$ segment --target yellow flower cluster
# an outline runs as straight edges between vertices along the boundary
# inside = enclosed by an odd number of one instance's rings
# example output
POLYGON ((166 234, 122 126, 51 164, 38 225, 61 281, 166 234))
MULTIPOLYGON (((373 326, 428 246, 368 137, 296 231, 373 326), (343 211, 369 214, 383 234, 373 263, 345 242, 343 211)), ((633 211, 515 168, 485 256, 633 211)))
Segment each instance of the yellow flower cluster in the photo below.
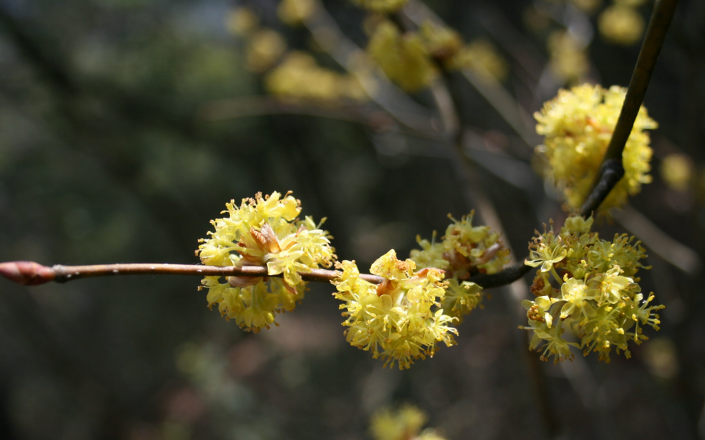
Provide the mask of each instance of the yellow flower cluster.
POLYGON ((354 261, 344 261, 337 266, 343 271, 339 279, 332 281, 338 291, 333 295, 344 303, 339 307, 344 310, 347 341, 354 347, 372 351, 374 358, 382 357, 391 368, 397 362, 400 369, 409 368, 415 358, 432 357, 437 349, 436 342, 444 342, 448 347, 455 344, 453 334, 457 335, 457 330, 449 325, 455 319, 444 314, 440 306, 445 294, 442 270, 428 268, 415 272, 415 263, 411 260, 401 261, 397 259, 395 251, 391 250, 372 264, 370 272, 385 279, 381 284, 375 285, 360 278, 358 269, 354 261))
POLYGON ((609 363, 612 347, 618 353, 624 351, 626 358, 630 357, 627 343, 630 339, 639 344, 648 338, 642 334, 642 326, 649 325, 658 330, 659 316, 655 312, 665 307, 648 305, 654 298, 653 292, 645 300, 636 276, 638 269, 645 266, 638 262, 645 257, 645 251, 633 238, 626 235, 616 235, 612 241, 601 240, 596 232, 589 232, 593 222, 593 217, 586 220, 578 215, 567 219, 559 233, 555 234, 552 227, 534 239, 530 246, 530 259, 524 263, 539 268, 530 290, 538 297, 532 301, 526 300, 521 303, 527 310, 528 326, 523 329, 534 331, 529 348, 543 350, 541 359, 546 360, 553 355, 555 362, 574 358, 569 346, 581 348, 585 356, 592 351, 599 352, 599 359, 609 363), (580 343, 569 342, 562 336, 566 328, 571 328, 580 339, 580 343))
MULTIPOLYGON (((610 140, 624 101, 626 90, 615 85, 607 90, 597 86, 586 84, 569 90, 560 90, 557 97, 545 103, 541 111, 533 114, 537 121, 536 132, 545 137, 544 144, 537 147, 536 151, 546 162, 546 175, 563 192, 569 208, 578 208, 588 195, 610 140)), ((601 205, 601 209, 605 210, 623 205, 629 196, 639 192, 642 184, 651 182, 650 169, 650 161, 652 154, 649 135, 644 130, 657 128, 657 123, 648 116, 646 109, 641 107, 623 152, 624 176, 601 205)))
POLYGON ((243 199, 239 207, 232 201, 226 204, 228 216, 212 221, 215 231, 209 232, 210 238, 200 240, 201 244, 196 252, 203 264, 213 266, 265 266, 269 275, 281 275, 281 278, 267 277, 263 278, 229 277, 227 283, 220 283, 220 277, 210 276, 204 278, 201 286, 210 289, 207 298, 209 307, 217 304, 222 315, 229 319, 233 319, 244 329, 257 332, 275 322, 275 313, 293 310, 297 301, 303 300, 305 284, 299 273, 321 266, 330 267, 335 259, 334 250, 330 245, 328 232, 318 229, 311 216, 299 221, 300 202, 288 193, 283 197, 276 191, 269 196, 256 195, 255 199, 243 199))
POLYGON ((388 409, 381 410, 372 417, 371 424, 371 434, 375 440, 445 440, 438 434, 434 430, 429 428, 420 432, 428 417, 421 410, 414 406, 410 405, 406 405, 395 411, 388 409))
POLYGON ((428 86, 438 74, 438 65, 448 70, 468 68, 476 71, 485 78, 501 81, 507 76, 507 68, 505 62, 490 43, 483 40, 478 40, 466 45, 459 34, 449 27, 426 21, 417 32, 400 33, 396 25, 389 21, 375 23, 367 50, 370 55, 380 66, 389 79, 396 83, 403 89, 410 92, 415 92, 428 86))
POLYGON ((368 96, 359 82, 352 74, 342 74, 318 66, 314 58, 306 53, 298 51, 294 51, 289 53, 281 64, 268 73, 264 80, 266 89, 272 94, 290 98, 324 101, 334 101, 344 99, 359 101, 367 100, 368 96))
POLYGON ((491 274, 501 271, 504 266, 509 263, 509 250, 505 248, 498 234, 494 232, 487 226, 472 226, 474 212, 459 221, 451 218, 454 222, 449 225, 440 243, 436 243, 434 238, 430 241, 416 237, 422 250, 412 250, 410 256, 419 268, 438 268, 444 270, 448 283, 446 293, 442 303, 442 308, 447 314, 460 320, 480 304, 482 297, 482 287, 472 282, 466 281, 473 275, 479 273, 491 274))

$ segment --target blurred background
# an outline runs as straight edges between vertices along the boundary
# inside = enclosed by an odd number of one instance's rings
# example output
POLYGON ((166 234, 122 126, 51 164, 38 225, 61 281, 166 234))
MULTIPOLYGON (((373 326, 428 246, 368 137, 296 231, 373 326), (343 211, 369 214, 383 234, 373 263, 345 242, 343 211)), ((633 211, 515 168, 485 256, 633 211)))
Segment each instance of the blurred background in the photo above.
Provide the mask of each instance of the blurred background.
MULTIPOLYGON (((197 263, 194 251, 228 200, 291 189, 302 201, 304 214, 324 218, 340 259, 355 259, 363 270, 391 247, 403 258, 416 245, 415 236, 445 231, 450 213, 457 218, 476 209, 476 220, 500 228, 517 261, 525 258, 532 233, 552 217, 560 226, 564 215, 557 194, 539 175, 532 148, 540 143, 531 115, 560 88, 586 82, 627 86, 653 2, 634 0, 486 0, 410 2, 405 11, 409 20, 441 19, 461 33, 469 57, 464 72, 436 78, 431 87, 408 94, 391 84, 364 54, 373 17, 347 1, 111 0, 0 0, 0 261, 31 260, 48 265, 129 262, 197 263), (461 104, 462 137, 449 138, 454 120, 445 113, 450 95, 461 104)), ((346 344, 332 285, 314 284, 295 312, 278 317, 279 326, 257 334, 246 333, 208 309, 198 278, 182 276, 98 278, 27 288, 0 279, 0 437, 4 439, 369 439, 369 417, 382 407, 416 404, 448 439, 553 438, 705 438, 705 301, 701 264, 705 238, 705 2, 681 0, 644 103, 660 127, 652 135, 654 180, 623 211, 597 228, 605 239, 621 231, 637 235, 646 245, 652 270, 642 273, 641 287, 664 305, 661 332, 647 331, 650 340, 607 365, 590 356, 559 365, 541 362, 528 350, 521 299, 528 295, 527 280, 490 291, 492 298, 462 322, 458 344, 403 371, 382 368, 382 362, 346 344)))

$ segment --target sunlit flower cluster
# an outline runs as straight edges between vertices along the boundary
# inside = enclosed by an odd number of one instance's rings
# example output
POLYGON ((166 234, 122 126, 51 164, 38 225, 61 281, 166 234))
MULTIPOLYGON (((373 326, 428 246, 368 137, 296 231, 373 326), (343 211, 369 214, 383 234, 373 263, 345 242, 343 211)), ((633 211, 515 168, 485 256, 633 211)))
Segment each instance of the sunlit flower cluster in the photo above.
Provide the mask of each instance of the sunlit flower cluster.
POLYGON ((288 54, 283 62, 267 74, 264 80, 266 89, 272 94, 290 98, 323 101, 335 101, 345 99, 359 101, 367 100, 368 96, 355 76, 348 74, 342 74, 318 66, 314 58, 305 52, 293 51, 288 54))
POLYGON ((486 226, 472 226, 473 212, 459 221, 451 218, 453 222, 448 226, 441 242, 435 243, 435 233, 431 241, 416 237, 422 250, 412 250, 410 256, 419 268, 439 268, 445 271, 447 282, 447 289, 442 305, 444 312, 461 320, 463 316, 469 313, 481 303, 482 297, 482 287, 472 282, 467 281, 472 275, 480 273, 492 274, 500 271, 509 261, 509 250, 505 248, 498 234, 486 226))
POLYGON ((254 199, 243 199, 241 205, 237 206, 234 201, 226 204, 226 217, 212 221, 215 231, 209 232, 210 238, 204 239, 196 252, 203 264, 213 266, 265 266, 269 275, 280 275, 281 277, 250 278, 246 277, 229 277, 227 283, 220 283, 220 277, 212 276, 205 277, 201 286, 210 289, 207 298, 209 307, 217 304, 222 315, 229 319, 233 319, 244 329, 257 332, 264 327, 268 328, 275 320, 275 313, 293 310, 297 301, 303 299, 305 284, 300 274, 321 266, 330 267, 335 259, 334 250, 330 245, 328 233, 320 229, 310 216, 302 220, 298 219, 301 209, 299 200, 288 194, 283 197, 276 192, 263 197, 259 192, 254 199))
MULTIPOLYGON (((538 134, 545 136, 544 144, 537 147, 536 151, 546 162, 545 174, 563 192, 569 208, 577 208, 582 204, 591 188, 608 145, 619 116, 626 92, 623 88, 612 86, 609 90, 587 84, 569 90, 560 90, 557 97, 545 103, 541 111, 533 114, 538 122, 536 128, 538 134)), ((623 205, 629 196, 639 192, 642 184, 651 182, 650 169, 651 150, 649 134, 645 130, 657 128, 657 123, 648 116, 646 109, 641 107, 623 152, 624 175, 600 207, 605 210, 623 205)))
POLYGON ((599 359, 609 363, 611 350, 624 351, 626 358, 631 356, 626 342, 631 340, 639 344, 648 338, 642 334, 642 327, 647 324, 658 330, 659 316, 656 312, 665 306, 649 305, 654 298, 653 293, 646 297, 641 291, 636 274, 643 266, 639 261, 646 256, 641 244, 625 234, 615 236, 612 241, 601 240, 596 232, 589 232, 594 218, 585 219, 576 216, 568 218, 558 234, 553 231, 553 227, 534 238, 529 247, 531 256, 524 264, 539 267, 530 290, 536 295, 535 301, 526 300, 521 303, 527 310, 528 326, 522 328, 533 331, 529 349, 543 350, 541 359, 546 360, 552 356, 556 362, 574 358, 570 346, 582 349, 585 356, 592 351, 599 353, 599 359), (569 327, 581 342, 571 342, 563 336, 569 327))
POLYGON ((443 342, 447 347, 455 344, 453 336, 458 331, 450 325, 454 318, 445 314, 439 306, 445 295, 442 270, 429 268, 415 271, 416 264, 411 260, 402 261, 397 259, 395 251, 391 250, 373 263, 370 272, 385 279, 381 284, 376 285, 362 279, 354 261, 344 261, 337 267, 342 270, 341 277, 333 282, 337 289, 335 297, 345 303, 340 306, 346 319, 342 325, 349 327, 346 331, 346 339, 352 346, 372 352, 374 358, 381 357, 390 368, 397 362, 400 369, 409 368, 415 358, 432 357, 437 349, 436 342, 443 342))
POLYGON ((384 409, 373 415, 370 430, 374 440, 444 440, 435 430, 428 428, 422 431, 420 430, 427 421, 427 415, 415 406, 410 405, 406 405, 396 410, 384 409))

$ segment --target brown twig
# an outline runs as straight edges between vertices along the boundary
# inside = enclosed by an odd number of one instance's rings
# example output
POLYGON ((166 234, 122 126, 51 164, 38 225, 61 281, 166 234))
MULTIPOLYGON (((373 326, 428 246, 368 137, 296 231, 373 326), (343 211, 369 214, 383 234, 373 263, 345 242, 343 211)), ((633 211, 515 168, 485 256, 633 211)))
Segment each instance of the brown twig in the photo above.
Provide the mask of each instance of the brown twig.
MULTIPOLYGON (((282 277, 282 274, 268 275, 266 267, 261 266, 225 267, 177 264, 160 264, 138 263, 73 266, 54 265, 50 267, 41 265, 35 262, 25 261, 0 263, 0 274, 13 281, 25 285, 38 285, 53 281, 61 283, 84 278, 106 276, 155 274, 168 275, 225 276, 258 277, 282 277)), ((329 282, 336 279, 340 276, 340 272, 332 270, 320 269, 311 269, 310 272, 300 272, 301 277, 307 281, 329 282)), ((384 278, 371 274, 360 274, 360 278, 375 284, 381 283, 384 278)))
POLYGON ((582 216, 587 216, 597 209, 624 174, 622 156, 625 145, 630 135, 650 81, 652 74, 675 10, 678 0, 659 0, 656 4, 633 72, 620 115, 609 144, 593 189, 579 211, 582 216))

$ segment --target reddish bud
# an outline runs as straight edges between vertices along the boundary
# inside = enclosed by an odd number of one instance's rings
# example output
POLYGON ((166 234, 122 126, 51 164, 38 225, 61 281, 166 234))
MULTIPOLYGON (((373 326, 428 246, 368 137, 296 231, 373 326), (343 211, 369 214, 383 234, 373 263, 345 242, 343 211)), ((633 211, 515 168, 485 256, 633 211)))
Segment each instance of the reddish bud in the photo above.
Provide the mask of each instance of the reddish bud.
POLYGON ((43 284, 55 280, 55 272, 50 268, 31 261, 18 261, 10 262, 0 263, 0 274, 17 283, 30 286, 43 284))

